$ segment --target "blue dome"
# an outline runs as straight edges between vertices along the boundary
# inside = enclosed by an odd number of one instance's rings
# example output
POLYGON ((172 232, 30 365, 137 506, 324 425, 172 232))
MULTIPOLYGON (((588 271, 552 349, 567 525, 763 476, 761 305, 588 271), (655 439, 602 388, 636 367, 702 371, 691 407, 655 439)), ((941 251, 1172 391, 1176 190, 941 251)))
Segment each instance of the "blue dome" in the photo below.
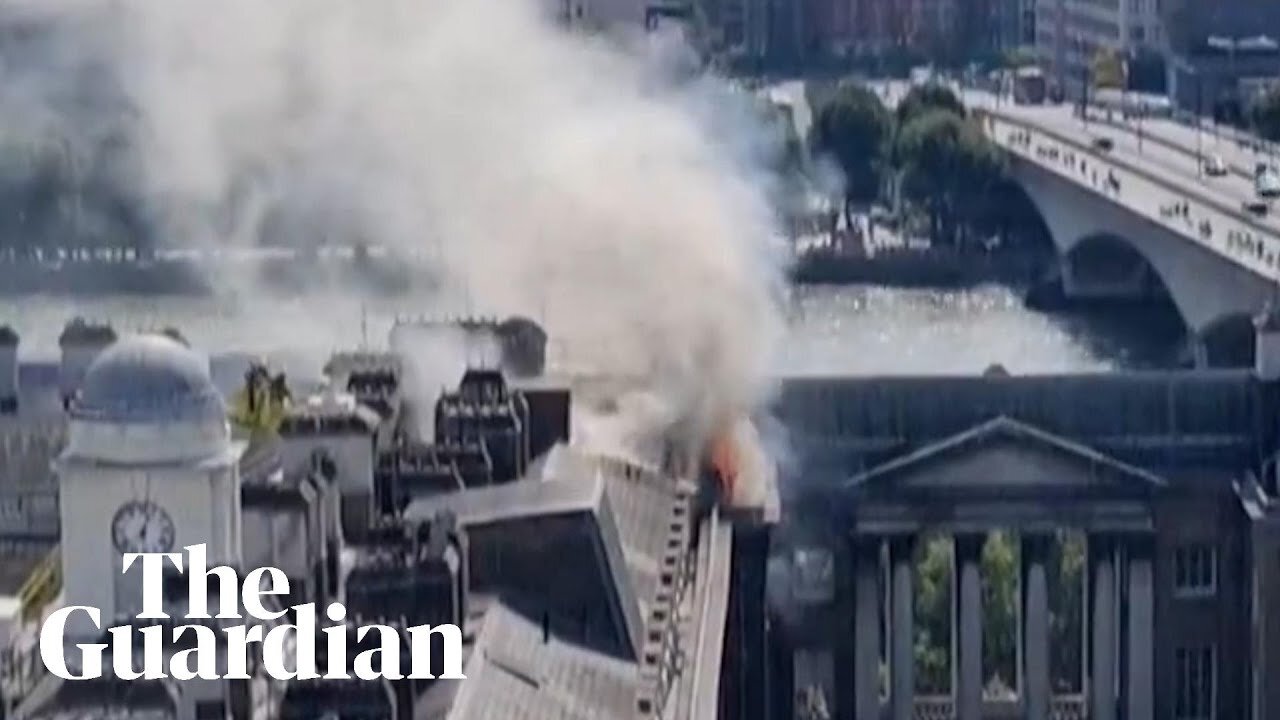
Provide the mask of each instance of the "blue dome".
POLYGON ((120 339, 98 355, 87 370, 79 395, 71 410, 73 418, 94 421, 137 423, 152 423, 225 419, 226 412, 222 397, 212 382, 207 358, 183 344, 165 335, 135 335, 120 339))

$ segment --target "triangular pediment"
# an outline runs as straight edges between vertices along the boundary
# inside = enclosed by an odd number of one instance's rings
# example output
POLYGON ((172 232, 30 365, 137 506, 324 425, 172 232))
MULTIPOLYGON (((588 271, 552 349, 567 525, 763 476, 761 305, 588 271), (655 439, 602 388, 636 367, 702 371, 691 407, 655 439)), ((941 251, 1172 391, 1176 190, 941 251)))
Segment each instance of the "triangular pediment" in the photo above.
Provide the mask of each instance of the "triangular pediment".
POLYGON ((853 494, 866 496, 957 495, 1005 497, 1027 496, 1044 497, 1101 493, 1113 496, 1145 496, 1165 486, 1163 479, 1145 470, 1118 460, 1071 440, 1002 416, 873 468, 852 479, 848 488, 853 494))

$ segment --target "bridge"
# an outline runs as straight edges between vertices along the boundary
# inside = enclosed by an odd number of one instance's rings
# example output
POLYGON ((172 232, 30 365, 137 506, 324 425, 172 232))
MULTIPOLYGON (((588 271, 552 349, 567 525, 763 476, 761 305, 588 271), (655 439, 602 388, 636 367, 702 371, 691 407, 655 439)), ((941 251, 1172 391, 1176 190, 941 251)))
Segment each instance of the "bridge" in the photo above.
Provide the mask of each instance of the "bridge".
POLYGON ((1255 199, 1252 177, 1255 162, 1270 149, 1237 136, 1184 126, 1170 119, 1129 120, 1092 108, 1082 115, 1071 106, 1023 106, 999 103, 992 96, 969 93, 965 98, 991 138, 1008 153, 1013 174, 1041 214, 1061 259, 1062 290, 1068 298, 1144 298, 1167 295, 1185 322, 1198 365, 1208 364, 1210 347, 1216 342, 1252 337, 1250 321, 1276 293, 1280 269, 1280 217, 1254 214, 1244 206, 1255 199), (1203 173, 1203 157, 1221 156, 1227 168, 1227 174, 1213 178, 1203 173))

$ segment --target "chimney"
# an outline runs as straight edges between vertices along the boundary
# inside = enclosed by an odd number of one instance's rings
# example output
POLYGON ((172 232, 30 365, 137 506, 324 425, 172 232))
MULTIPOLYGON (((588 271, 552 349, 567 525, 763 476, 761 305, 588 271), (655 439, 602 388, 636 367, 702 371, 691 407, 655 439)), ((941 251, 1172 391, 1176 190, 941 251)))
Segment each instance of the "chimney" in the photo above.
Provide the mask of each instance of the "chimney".
POLYGON ((0 415, 14 414, 17 412, 19 395, 18 374, 18 354, 19 336, 13 328, 7 325, 0 325, 0 415))
POLYGON ((116 341, 118 335, 110 325, 90 323, 78 317, 67 323, 59 339, 61 361, 59 372, 59 390, 65 406, 69 404, 79 390, 87 369, 100 353, 116 341))
POLYGON ((336 474, 334 486, 339 494, 343 534, 352 541, 365 533, 374 517, 374 439, 379 419, 374 412, 360 405, 352 395, 329 390, 291 404, 279 427, 281 459, 286 471, 309 465, 316 451, 324 451, 331 459, 336 474))

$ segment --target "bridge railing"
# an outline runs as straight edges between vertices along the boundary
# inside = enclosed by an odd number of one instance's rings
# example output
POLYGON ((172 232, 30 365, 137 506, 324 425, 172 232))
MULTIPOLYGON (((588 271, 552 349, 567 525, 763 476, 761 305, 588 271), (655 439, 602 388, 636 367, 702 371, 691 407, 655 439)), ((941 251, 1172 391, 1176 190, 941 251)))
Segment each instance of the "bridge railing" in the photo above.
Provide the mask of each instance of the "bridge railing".
MULTIPOLYGON (((1207 156, 1213 153, 1209 149, 1205 149, 1200 152, 1191 149, 1168 137, 1157 130, 1143 129, 1140 134, 1144 140, 1172 151, 1189 156, 1207 156)), ((1107 113, 1091 106, 1088 111, 1089 121, 1109 126, 1118 130, 1134 134, 1135 128, 1107 113)), ((1227 169, 1235 175, 1252 181, 1254 177, 1254 165, 1241 166, 1224 159, 1227 169)), ((1276 151, 1275 145, 1270 143, 1261 150, 1253 151, 1274 155, 1276 151)), ((1244 142, 1238 134, 1234 135, 1224 132, 1228 139, 1242 146, 1244 142)), ((1218 132, 1202 128, 1202 132, 1209 134, 1218 132)), ((1178 117, 1176 112, 1172 117, 1175 121, 1178 117)), ((1190 123, 1190 127, 1195 127, 1194 123, 1190 123)))
POLYGON ((1175 110, 1171 116, 1174 120, 1187 127, 1198 129, 1202 132, 1216 134, 1227 138, 1242 147, 1247 145, 1256 147, 1270 155, 1274 155, 1280 151, 1280 144, 1271 141, 1241 129, 1228 125, 1219 123, 1215 124, 1203 116, 1183 110, 1175 110))
MULTIPOLYGON (((1041 136, 1063 145, 1104 166, 1108 165, 1124 171, 1158 187, 1173 196, 1186 199, 1208 208, 1232 220, 1263 241, 1266 247, 1265 252, 1251 253, 1243 245, 1240 252, 1232 253, 1232 246, 1208 242, 1200 235, 1169 225, 1166 218, 1147 212, 1147 208, 1134 206, 1130 209, 1177 232, 1264 277, 1274 280, 1280 280, 1276 265, 1280 252, 1280 237, 1275 229, 1217 199, 1193 192, 1142 166, 1112 155, 1097 152, 1093 147, 1055 130, 1049 129, 1030 121, 987 108, 974 109, 994 141, 1002 147, 1012 147, 1008 140, 995 130, 995 124, 999 123, 1041 136)), ((1024 157, 1040 165, 1046 164, 1029 152, 1018 152, 1019 156, 1024 157)))

